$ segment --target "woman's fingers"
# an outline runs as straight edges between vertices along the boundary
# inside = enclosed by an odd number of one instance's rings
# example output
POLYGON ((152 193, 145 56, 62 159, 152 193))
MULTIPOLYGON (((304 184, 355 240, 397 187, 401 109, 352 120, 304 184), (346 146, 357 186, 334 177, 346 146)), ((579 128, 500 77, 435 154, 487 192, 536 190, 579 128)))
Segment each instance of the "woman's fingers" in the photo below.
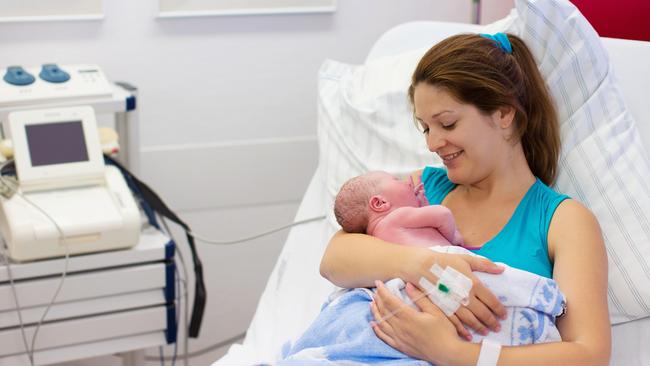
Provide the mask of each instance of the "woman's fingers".
POLYGON ((485 258, 477 257, 468 255, 464 255, 467 261, 470 265, 472 271, 476 271, 495 274, 501 274, 505 268, 496 264, 493 262, 485 258))
POLYGON ((500 325, 499 323, 487 307, 478 301, 472 301, 468 307, 460 306, 455 314, 449 318, 454 325, 459 335, 467 340, 471 340, 472 337, 465 325, 472 329, 478 334, 487 335, 490 330, 496 332, 500 331, 500 325))
POLYGON ((424 293, 411 284, 412 283, 407 282, 405 287, 407 294, 411 299, 418 307, 422 311, 426 312, 433 315, 440 313, 442 313, 439 308, 432 303, 424 293))
MULTIPOLYGON (((414 358, 424 360, 431 360, 431 355, 441 354, 449 349, 449 342, 443 341, 452 339, 456 333, 455 329, 440 310, 433 308, 428 309, 433 311, 434 315, 416 309, 403 303, 400 298, 394 295, 382 284, 377 284, 377 291, 370 306, 373 315, 377 321, 372 324, 373 330, 380 339, 397 350, 414 358)), ((428 308, 424 300, 418 297, 418 301, 423 308, 428 308)), ((412 293, 417 298, 418 293, 412 293)))
MULTIPOLYGON (((479 300, 474 296, 467 307, 460 307, 454 315, 448 317, 456 329, 460 336, 470 341, 471 335, 469 331, 465 326, 466 325, 480 334, 487 334, 488 328, 497 332, 500 326, 498 321, 492 312, 479 300)), ((442 311, 435 305, 418 289, 408 282, 406 288, 408 294, 421 310, 431 314, 442 313, 442 311)), ((476 280, 479 286, 483 286, 477 279, 476 280)))
MULTIPOLYGON (((483 311, 481 314, 475 313, 486 325, 490 325, 491 329, 498 324, 498 320, 496 319, 495 315, 501 319, 505 319, 507 312, 505 307, 499 300, 481 281, 474 277, 473 280, 473 286, 474 302, 482 304, 487 308, 487 312, 483 311)), ((472 303, 470 301, 470 309, 480 311, 483 309, 479 307, 471 307, 472 303)))
POLYGON ((462 306, 456 311, 455 315, 460 319, 460 321, 464 324, 468 326, 476 332, 483 335, 487 335, 489 331, 487 327, 475 316, 473 312, 466 307, 462 306))
MULTIPOLYGON (((421 310, 430 314, 435 315, 444 315, 440 309, 428 299, 424 293, 410 283, 406 283, 406 291, 408 295, 416 304, 421 310)), ((453 315, 447 318, 452 322, 459 336, 468 340, 471 340, 471 334, 458 318, 457 316, 453 315)))
POLYGON ((383 331, 379 325, 375 324, 374 323, 373 328, 373 329, 375 333, 380 339, 393 348, 397 348, 398 346, 396 342, 387 334, 383 331))
POLYGON ((469 303, 468 307, 477 318, 487 327, 491 330, 495 332, 500 331, 500 324, 499 320, 495 316, 495 315, 483 302, 479 301, 475 301, 474 303, 469 303))
POLYGON ((375 285, 377 289, 377 293, 374 299, 382 319, 376 318, 377 321, 390 319, 390 317, 397 316, 403 311, 415 311, 409 307, 387 289, 383 283, 379 281, 375 281, 375 285))
POLYGON ((485 333, 482 329, 486 327, 494 331, 498 331, 499 327, 499 321, 497 317, 503 319, 506 313, 505 308, 494 294, 476 277, 472 275, 471 277, 473 284, 469 303, 465 309, 469 311, 473 316, 464 315, 459 315, 460 320, 481 334, 485 333), (476 319, 480 322, 480 327, 473 321, 476 319))
POLYGON ((393 329, 387 321, 379 321, 382 317, 380 312, 375 301, 370 303, 371 311, 374 317, 377 321, 372 322, 372 327, 374 331, 379 337, 383 341, 393 347, 394 347, 394 341, 391 336, 393 333, 393 329))
MULTIPOLYGON (((504 319, 507 313, 506 309, 496 296, 475 276, 471 276, 473 284, 472 291, 479 302, 483 303, 491 313, 495 314, 499 318, 504 319)), ((494 274, 501 274, 505 269, 505 267, 500 266, 485 258, 466 255, 464 259, 469 263, 472 270, 482 272, 494 274)), ((474 313, 485 325, 490 325, 493 330, 498 322, 494 315, 483 312, 480 314, 474 313)), ((471 310, 475 309, 470 307, 471 310)))
MULTIPOLYGON (((485 332, 485 327, 495 331, 500 328, 498 319, 505 319, 507 313, 506 309, 496 296, 471 272, 472 270, 494 274, 499 274, 503 272, 505 268, 498 265, 487 259, 469 255, 450 254, 442 257, 444 267, 450 266, 467 276, 472 280, 472 287, 469 306, 455 314, 461 324, 457 324, 451 317, 449 319, 462 337, 468 338, 469 333, 465 326, 480 332, 485 332)), ((432 283, 436 284, 438 280, 432 272, 428 272, 423 275, 432 283)))
POLYGON ((450 320, 456 329, 457 332, 460 337, 470 341, 472 338, 471 334, 456 315, 451 315, 451 316, 447 318, 450 320))

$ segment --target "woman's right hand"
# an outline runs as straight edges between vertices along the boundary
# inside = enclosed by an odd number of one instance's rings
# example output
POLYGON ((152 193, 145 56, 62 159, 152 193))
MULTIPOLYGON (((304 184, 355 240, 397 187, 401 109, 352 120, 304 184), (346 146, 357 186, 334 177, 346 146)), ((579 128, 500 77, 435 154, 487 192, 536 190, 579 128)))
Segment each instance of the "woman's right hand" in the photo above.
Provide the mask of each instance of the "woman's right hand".
POLYGON ((402 279, 419 287, 420 278, 425 277, 432 283, 436 283, 438 279, 429 269, 436 263, 443 268, 450 266, 470 278, 473 283, 469 298, 469 304, 461 307, 449 318, 456 328, 459 335, 470 341, 471 336, 466 326, 473 329, 478 333, 486 335, 489 330, 500 331, 499 319, 505 319, 507 313, 505 308, 497 298, 471 271, 477 271, 495 274, 503 273, 504 268, 499 266, 487 259, 470 255, 441 253, 422 248, 422 250, 412 251, 413 255, 406 265, 402 279))

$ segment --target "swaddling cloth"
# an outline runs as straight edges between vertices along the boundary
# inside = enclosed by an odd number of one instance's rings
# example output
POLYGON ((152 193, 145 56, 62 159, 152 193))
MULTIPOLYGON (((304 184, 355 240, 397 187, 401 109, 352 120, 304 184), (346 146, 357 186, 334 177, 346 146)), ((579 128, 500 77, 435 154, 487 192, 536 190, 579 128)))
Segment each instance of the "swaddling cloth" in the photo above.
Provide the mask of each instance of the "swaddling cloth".
MULTIPOLYGON (((477 278, 497 297, 506 308, 508 317, 500 322, 501 331, 497 333, 490 332, 487 337, 499 342, 504 345, 517 345, 558 341, 562 340, 555 325, 555 318, 563 313, 566 307, 566 300, 554 280, 529 272, 521 270, 498 263, 506 269, 500 274, 490 274, 482 272, 472 272, 477 278)), ((387 285, 391 291, 409 305, 416 307, 404 290, 404 282, 399 279, 392 279, 387 285)), ((438 252, 475 255, 466 249, 455 246, 447 246, 445 247, 431 247, 430 249, 438 252)), ((472 332, 472 342, 479 342, 485 337, 477 333, 472 332)))

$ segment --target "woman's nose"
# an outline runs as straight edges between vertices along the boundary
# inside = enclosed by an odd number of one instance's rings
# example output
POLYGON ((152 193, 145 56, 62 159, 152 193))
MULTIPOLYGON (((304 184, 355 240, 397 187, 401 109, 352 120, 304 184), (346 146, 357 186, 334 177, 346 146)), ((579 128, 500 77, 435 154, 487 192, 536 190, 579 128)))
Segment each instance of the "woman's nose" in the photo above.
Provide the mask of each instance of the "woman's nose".
POLYGON ((443 138, 445 137, 440 134, 429 134, 427 137, 427 145, 430 151, 434 152, 445 146, 446 142, 447 141, 443 138))

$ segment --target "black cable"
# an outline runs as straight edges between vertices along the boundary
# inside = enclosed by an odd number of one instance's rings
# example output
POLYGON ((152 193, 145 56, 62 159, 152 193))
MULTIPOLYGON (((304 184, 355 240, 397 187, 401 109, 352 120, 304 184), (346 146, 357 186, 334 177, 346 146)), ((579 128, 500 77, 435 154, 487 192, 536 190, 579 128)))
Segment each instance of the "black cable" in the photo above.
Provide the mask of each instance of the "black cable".
POLYGON ((202 264, 197 251, 190 227, 177 216, 148 185, 141 181, 114 159, 107 155, 104 155, 105 159, 116 167, 136 186, 144 201, 149 204, 154 211, 167 218, 179 225, 185 230, 187 239, 192 256, 195 278, 195 286, 194 299, 191 319, 189 329, 189 336, 193 338, 198 338, 207 299, 207 293, 204 281, 203 270, 202 264))

